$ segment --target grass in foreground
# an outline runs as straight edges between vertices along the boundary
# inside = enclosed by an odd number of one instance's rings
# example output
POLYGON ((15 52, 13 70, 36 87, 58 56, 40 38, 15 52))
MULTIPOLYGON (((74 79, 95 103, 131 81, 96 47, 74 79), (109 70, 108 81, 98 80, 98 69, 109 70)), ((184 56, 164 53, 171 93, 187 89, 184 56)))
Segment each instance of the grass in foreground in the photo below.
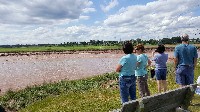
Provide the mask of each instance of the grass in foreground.
POLYGON ((195 94, 192 101, 191 105, 189 106, 189 110, 192 112, 200 112, 200 96, 199 95, 195 94))
MULTIPOLYGON (((113 73, 109 74, 105 74, 102 76, 98 76, 90 78, 80 80, 68 81, 63 81, 56 83, 46 84, 40 85, 42 86, 29 87, 23 90, 17 91, 18 92, 9 91, 3 96, 0 97, 0 103, 1 105, 9 110, 16 111, 26 107, 31 104, 42 100, 48 97, 56 96, 64 94, 74 93, 81 92, 86 92, 89 90, 97 89, 98 90, 101 88, 106 88, 107 83, 112 83, 111 80, 115 81, 117 78, 118 77, 117 74, 113 73)), ((116 85, 117 84, 113 83, 112 85, 116 85)))
MULTIPOLYGON (((0 97, 1 104, 5 107, 11 110, 18 110, 21 112, 56 112, 54 111, 71 112, 73 111, 78 112, 95 112, 93 111, 103 112, 119 108, 121 108, 119 93, 118 84, 118 74, 114 73, 109 74, 105 74, 101 76, 96 76, 96 77, 79 80, 71 81, 62 81, 57 83, 51 84, 45 84, 41 86, 32 87, 27 89, 16 92, 9 91, 5 96, 0 97)), ((178 87, 175 83, 173 65, 169 65, 168 70, 168 90, 174 89, 178 87)), ((193 105, 189 106, 190 111, 195 112, 200 112, 200 96, 196 95, 193 99, 193 105)), ((155 80, 149 80, 149 88, 152 94, 157 94, 157 86, 155 80)), ((197 74, 199 74, 199 65, 195 72, 195 81, 197 78, 197 74)), ((137 96, 139 96, 138 91, 137 92, 137 96)))
POLYGON ((120 106, 118 93, 119 95, 118 91, 114 90, 106 89, 92 89, 94 90, 89 90, 85 92, 74 92, 67 94, 63 94, 59 96, 49 97, 43 100, 44 101, 37 102, 33 104, 22 110, 20 111, 23 112, 39 112, 37 111, 44 112, 55 112, 59 110, 59 111, 72 112, 106 112, 120 106))

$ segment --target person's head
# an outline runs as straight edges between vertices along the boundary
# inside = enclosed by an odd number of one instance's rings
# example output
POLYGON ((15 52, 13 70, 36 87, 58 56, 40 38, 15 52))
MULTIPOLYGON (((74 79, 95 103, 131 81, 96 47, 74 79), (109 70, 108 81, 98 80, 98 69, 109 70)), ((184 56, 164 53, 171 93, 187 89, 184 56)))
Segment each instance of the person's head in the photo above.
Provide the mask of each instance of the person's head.
POLYGON ((143 53, 145 49, 144 46, 145 45, 139 44, 138 45, 137 44, 135 48, 136 52, 137 53, 143 53))
POLYGON ((158 45, 157 50, 156 48, 155 52, 162 53, 165 51, 165 47, 162 43, 161 45, 158 45))
POLYGON ((123 50, 125 54, 132 54, 133 52, 133 47, 132 43, 128 42, 125 42, 123 45, 123 50))
POLYGON ((181 41, 184 42, 188 42, 189 40, 189 35, 185 33, 185 35, 184 33, 181 37, 181 41))

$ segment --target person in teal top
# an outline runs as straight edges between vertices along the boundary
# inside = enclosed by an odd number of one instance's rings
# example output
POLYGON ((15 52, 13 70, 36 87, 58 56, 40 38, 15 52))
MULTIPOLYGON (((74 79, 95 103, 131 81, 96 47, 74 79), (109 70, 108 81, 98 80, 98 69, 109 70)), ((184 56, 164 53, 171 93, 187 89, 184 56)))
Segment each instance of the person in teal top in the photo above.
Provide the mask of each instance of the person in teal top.
POLYGON ((133 54, 133 47, 132 43, 128 43, 130 42, 123 44, 123 50, 125 54, 120 60, 117 66, 116 71, 117 72, 119 72, 119 84, 120 92, 121 102, 124 103, 129 101, 129 95, 131 100, 135 100, 136 98, 136 84, 135 71, 136 67, 137 59, 136 55, 133 54))
MULTIPOLYGON (((146 67, 148 62, 148 58, 147 55, 142 53, 143 54, 139 54, 137 57, 137 62, 139 63, 135 72, 135 76, 143 76, 147 74, 147 72, 146 67)), ((138 49, 137 51, 139 51, 138 49)))
POLYGON ((119 64, 123 66, 121 69, 120 74, 119 73, 120 77, 125 76, 131 76, 135 74, 136 62, 136 56, 133 54, 127 54, 121 58, 119 62, 119 64))
POLYGON ((138 53, 137 58, 137 66, 135 71, 135 75, 137 79, 137 83, 139 91, 141 97, 150 96, 150 92, 148 87, 147 78, 148 80, 147 70, 146 68, 151 65, 151 62, 146 54, 144 54, 144 50, 145 50, 144 46, 142 44, 139 44, 136 46, 136 50, 135 48, 137 55, 138 53))

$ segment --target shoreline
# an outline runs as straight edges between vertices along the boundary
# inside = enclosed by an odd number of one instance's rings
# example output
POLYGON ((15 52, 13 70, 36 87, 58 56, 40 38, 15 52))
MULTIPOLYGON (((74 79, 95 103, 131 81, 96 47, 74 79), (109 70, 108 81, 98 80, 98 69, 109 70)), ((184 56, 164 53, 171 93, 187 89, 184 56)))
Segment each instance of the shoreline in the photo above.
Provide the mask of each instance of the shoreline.
MULTIPOLYGON (((120 54, 122 53, 123 55, 123 51, 120 49, 112 49, 100 50, 96 49, 98 50, 82 50, 74 51, 76 50, 60 51, 40 51, 24 52, 0 52, 0 57, 7 56, 20 56, 27 55, 25 56, 38 55, 44 55, 59 54, 85 54, 83 53, 96 54, 109 53, 116 54, 120 54)), ((153 49, 154 51, 156 47, 151 47, 153 48, 145 48, 145 51, 148 53, 153 51, 153 49)), ((169 52, 173 51, 174 49, 174 47, 166 47, 166 51, 169 52)))

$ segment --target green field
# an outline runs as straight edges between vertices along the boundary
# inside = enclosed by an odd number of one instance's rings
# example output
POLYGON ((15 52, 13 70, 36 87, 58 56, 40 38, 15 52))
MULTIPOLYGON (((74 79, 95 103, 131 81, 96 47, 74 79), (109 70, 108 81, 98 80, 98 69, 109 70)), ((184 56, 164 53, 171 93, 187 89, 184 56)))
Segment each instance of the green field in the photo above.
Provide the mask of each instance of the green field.
MULTIPOLYGON (((6 94, 0 98, 1 105, 5 108, 11 110, 16 110, 20 112, 53 112, 57 111, 64 112, 92 112, 96 111, 101 112, 105 112, 110 110, 117 109, 121 107, 119 94, 118 83, 118 73, 110 73, 106 74, 89 78, 78 80, 71 81, 67 80, 55 83, 48 84, 44 84, 40 86, 29 87, 23 90, 16 92, 10 91, 6 94)), ((174 69, 173 65, 168 65, 168 75, 167 79, 168 83, 168 88, 169 90, 177 88, 179 86, 175 82, 174 69)), ((192 104, 189 108, 192 112, 200 112, 200 96, 195 95, 192 104)), ((157 93, 156 82, 155 80, 149 79, 149 87, 152 95, 157 93)), ((200 66, 199 63, 195 71, 195 81, 200 71, 200 66)), ((137 96, 139 96, 138 91, 137 92, 137 96)))
MULTIPOLYGON (((84 45, 77 45, 79 46, 73 45, 75 46, 65 46, 67 47, 61 46, 37 46, 21 47, 5 48, 0 47, 0 53, 13 53, 30 52, 56 52, 73 51, 81 51, 98 50, 121 50, 121 45, 119 46, 120 45, 110 46, 100 46, 88 45, 82 46, 84 45)), ((145 48, 155 48, 158 46, 156 45, 145 45, 145 48)), ((176 46, 174 45, 165 45, 166 47, 173 48, 176 46)), ((200 46, 200 44, 196 44, 195 46, 199 48, 200 46)))
POLYGON ((14 53, 23 52, 53 52, 58 51, 56 52, 69 51, 74 51, 89 50, 110 50, 119 49, 122 47, 120 46, 94 46, 90 45, 84 46, 78 45, 80 46, 68 46, 64 47, 60 46, 38 46, 22 47, 6 48, 4 48, 0 47, 0 53, 8 53, 10 52, 14 53))
MULTIPOLYGON (((0 53, 11 53, 28 52, 55 52, 72 51, 81 51, 98 50, 118 50, 120 49, 121 51, 122 46, 120 45, 119 47, 118 45, 112 46, 96 46, 90 45, 82 46, 84 45, 79 45, 77 46, 65 46, 67 47, 61 46, 38 46, 22 47, 18 47, 8 48, 4 48, 0 47, 0 53)), ((145 45, 146 48, 155 48, 158 46, 156 45, 145 45)), ((169 47, 173 47, 176 45, 165 45, 169 47)))

